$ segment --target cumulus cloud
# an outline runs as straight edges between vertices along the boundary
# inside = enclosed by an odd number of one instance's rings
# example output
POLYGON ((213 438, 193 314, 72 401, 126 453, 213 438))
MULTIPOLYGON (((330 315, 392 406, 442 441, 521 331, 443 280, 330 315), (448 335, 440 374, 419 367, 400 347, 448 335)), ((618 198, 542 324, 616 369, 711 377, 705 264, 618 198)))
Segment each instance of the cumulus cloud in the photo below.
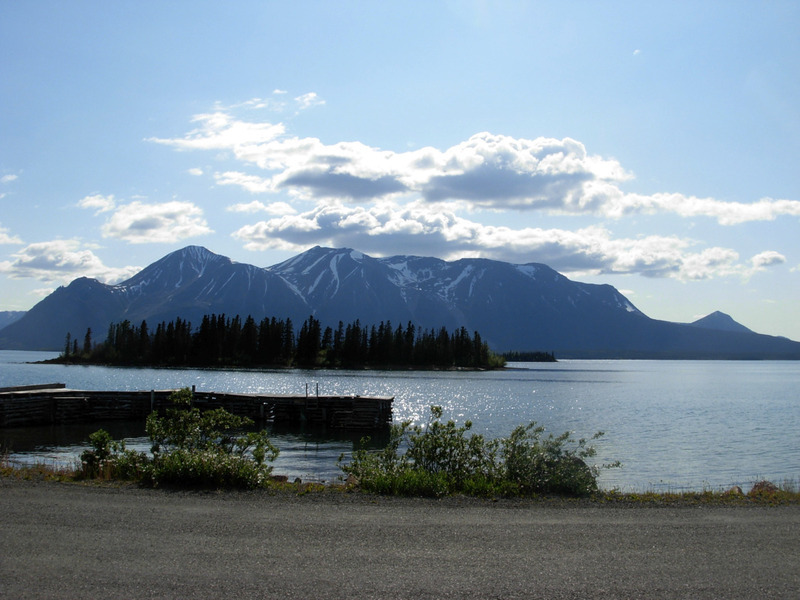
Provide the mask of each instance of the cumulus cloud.
POLYGON ((10 234, 8 228, 0 226, 0 244, 19 244, 23 243, 19 237, 10 234))
MULTIPOLYGON (((369 146, 357 141, 323 142, 320 138, 291 136, 283 124, 238 118, 235 110, 219 106, 214 112, 194 117, 196 127, 180 138, 150 140, 181 150, 214 150, 238 161, 242 168, 213 173, 217 185, 234 186, 261 196, 282 195, 294 203, 253 201, 231 205, 227 210, 244 214, 264 213, 270 217, 245 225, 232 235, 253 251, 274 248, 302 251, 314 244, 353 247, 377 255, 413 252, 445 257, 481 256, 516 262, 543 262, 563 272, 573 274, 636 273, 646 276, 693 280, 736 275, 743 277, 780 263, 779 253, 770 250, 744 261, 732 248, 711 246, 669 234, 618 239, 604 226, 584 227, 577 230, 489 225, 466 217, 479 212, 592 216, 614 220, 642 214, 670 214, 689 219, 709 218, 724 226, 800 215, 800 201, 764 198, 747 204, 666 192, 647 195, 627 192, 624 186, 634 177, 615 159, 591 154, 581 142, 570 138, 521 138, 482 132, 447 148, 425 147, 397 152, 369 146)), ((294 97, 296 107, 321 103, 314 94, 294 97)), ((284 102, 287 94, 275 92, 272 97, 284 102)))
POLYGON ((270 179, 266 179, 258 176, 235 171, 229 171, 221 173, 215 173, 214 177, 218 185, 231 185, 238 186, 252 193, 261 193, 273 191, 273 185, 270 179))
POLYGON ((107 212, 113 210, 116 205, 113 194, 106 196, 99 194, 87 196, 78 201, 78 206, 81 208, 94 209, 96 214, 107 212))
POLYGON ((205 220, 201 209, 190 202, 172 201, 163 203, 149 204, 137 201, 117 207, 102 229, 103 237, 121 239, 130 243, 170 243, 193 237, 212 233, 205 220))
POLYGON ((294 214, 297 212, 292 206, 285 202, 274 202, 267 204, 255 200, 248 203, 240 203, 228 207, 227 210, 231 212, 248 213, 257 213, 262 212, 274 215, 285 215, 294 214))
POLYGON ((0 262, 0 271, 12 278, 34 278, 45 282, 66 283, 80 276, 95 278, 106 283, 115 283, 128 278, 142 269, 134 266, 118 268, 114 268, 104 265, 99 257, 89 249, 83 246, 79 240, 70 239, 68 240, 56 240, 31 244, 11 256, 12 260, 0 262))
MULTIPOLYGON (((437 205, 434 210, 423 201, 406 205, 384 202, 371 207, 353 206, 338 202, 327 202, 301 214, 282 216, 241 227, 234 235, 250 250, 278 249, 300 251, 311 245, 351 246, 376 255, 403 254, 412 246, 416 253, 440 255, 445 248, 444 258, 480 256, 513 262, 542 262, 562 272, 572 274, 639 274, 649 277, 669 277, 686 280, 747 273, 748 267, 740 263, 738 254, 734 250, 716 247, 695 251, 696 242, 672 236, 648 236, 633 239, 615 238, 607 228, 592 226, 572 231, 560 229, 518 228, 486 225, 460 217, 446 205, 437 205)), ((761 263, 772 263, 775 259, 770 252, 765 252, 761 263)))
POLYGON ((756 255, 751 258, 751 263, 755 269, 761 269, 776 265, 784 264, 787 261, 785 256, 775 251, 765 251, 756 255))
MULTIPOLYGON (((632 177, 617 160, 590 154, 581 142, 571 139, 536 138, 526 139, 483 132, 444 150, 429 147, 403 152, 384 151, 353 140, 327 144, 316 138, 301 138, 289 135, 282 123, 244 121, 223 110, 194 117, 199 126, 180 138, 150 138, 154 142, 183 150, 219 150, 230 152, 238 161, 259 169, 259 174, 231 171, 215 175, 218 184, 239 186, 253 193, 288 193, 308 200, 336 199, 364 203, 405 195, 432 202, 451 200, 463 202, 466 207, 524 211, 536 210, 564 214, 589 214, 612 218, 641 213, 672 213, 687 218, 708 217, 726 226, 753 221, 771 220, 783 215, 800 216, 800 201, 764 198, 748 204, 669 193, 646 195, 624 192, 623 185, 632 177)), ((308 94, 295 99, 305 105, 316 103, 316 95, 308 94)))

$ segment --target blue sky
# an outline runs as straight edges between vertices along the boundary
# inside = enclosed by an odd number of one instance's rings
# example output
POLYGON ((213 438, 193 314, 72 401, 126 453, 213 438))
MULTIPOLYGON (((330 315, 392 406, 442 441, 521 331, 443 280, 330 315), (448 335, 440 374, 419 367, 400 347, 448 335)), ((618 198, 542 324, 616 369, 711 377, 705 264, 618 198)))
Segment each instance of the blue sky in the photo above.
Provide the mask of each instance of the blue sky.
POLYGON ((650 317, 686 323, 719 309, 756 331, 800 339, 800 4, 793 2, 227 2, 74 2, 0 2, 0 310, 26 310, 57 287, 82 275, 116 283, 175 249, 194 243, 239 261, 267 267, 316 245, 355 248, 371 255, 416 254, 452 259, 469 256, 548 264, 574 280, 613 284, 650 317))

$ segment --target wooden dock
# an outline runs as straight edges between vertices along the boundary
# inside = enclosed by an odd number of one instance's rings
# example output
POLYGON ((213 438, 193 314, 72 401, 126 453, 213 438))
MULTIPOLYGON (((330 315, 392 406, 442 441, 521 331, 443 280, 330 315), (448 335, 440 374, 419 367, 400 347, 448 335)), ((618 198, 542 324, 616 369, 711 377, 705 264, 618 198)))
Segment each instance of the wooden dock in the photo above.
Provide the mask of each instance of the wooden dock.
MULTIPOLYGON (((174 390, 128 391, 97 391, 68 389, 62 384, 48 384, 39 386, 24 386, 13 388, 0 388, 0 427, 21 427, 39 425, 92 422, 106 420, 144 420, 153 410, 161 413, 173 406, 169 398, 174 390)), ((236 394, 193 390, 193 405, 203 410, 221 408, 240 416, 248 417, 259 423, 281 425, 301 425, 338 430, 377 430, 391 426, 393 397, 372 397, 361 396, 236 394)))

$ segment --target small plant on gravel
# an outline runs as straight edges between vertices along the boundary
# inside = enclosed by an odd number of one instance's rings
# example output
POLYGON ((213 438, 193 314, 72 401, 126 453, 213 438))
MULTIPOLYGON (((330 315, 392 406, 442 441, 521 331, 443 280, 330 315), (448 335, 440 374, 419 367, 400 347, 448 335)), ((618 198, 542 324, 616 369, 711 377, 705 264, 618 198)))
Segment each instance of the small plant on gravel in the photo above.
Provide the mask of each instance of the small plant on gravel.
POLYGON ((123 442, 115 442, 107 432, 101 429, 90 436, 91 449, 81 455, 82 475, 88 478, 135 480, 151 486, 166 485, 197 488, 254 488, 267 486, 272 469, 268 463, 276 458, 279 451, 270 441, 265 431, 244 431, 254 423, 251 419, 234 415, 223 409, 203 411, 192 406, 192 393, 187 387, 170 395, 174 407, 167 410, 163 417, 154 412, 147 417, 146 431, 151 441, 152 457, 126 449, 123 442))
MULTIPOLYGON (((379 493, 401 495, 441 496, 456 493, 483 496, 529 496, 539 494, 555 494, 583 496, 597 492, 597 478, 601 469, 618 467, 619 463, 591 467, 584 461, 595 455, 595 450, 584 438, 576 441, 568 434, 543 436, 545 430, 534 423, 515 429, 508 438, 489 440, 478 434, 468 434, 472 426, 470 420, 459 426, 452 421, 442 422, 442 408, 433 405, 429 423, 425 427, 407 422, 392 427, 389 442, 383 450, 371 451, 364 446, 355 451, 349 464, 340 456, 339 465, 351 480, 355 479, 363 490, 379 493)), ((600 431, 591 440, 602 436, 600 431)))

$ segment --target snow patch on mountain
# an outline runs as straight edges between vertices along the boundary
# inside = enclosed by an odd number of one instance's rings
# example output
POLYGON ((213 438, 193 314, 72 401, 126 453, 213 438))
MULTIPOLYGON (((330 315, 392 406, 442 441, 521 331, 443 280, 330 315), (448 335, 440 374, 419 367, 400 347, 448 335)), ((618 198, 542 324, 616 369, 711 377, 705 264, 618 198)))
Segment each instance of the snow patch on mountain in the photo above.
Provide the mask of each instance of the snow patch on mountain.
POLYGON ((404 287, 416 283, 416 275, 409 269, 407 260, 399 263, 384 263, 391 269, 390 274, 390 281, 399 287, 404 287))
MULTIPOLYGON (((472 276, 475 268, 471 265, 467 265, 455 279, 451 280, 449 283, 443 282, 438 291, 440 296, 447 301, 451 301, 455 295, 456 289, 462 281, 472 276)), ((474 283, 474 279, 473 284, 470 288, 469 296, 471 296, 474 283)))
POLYGON ((532 264, 524 264, 522 265, 513 265, 516 270, 534 280, 536 279, 536 275, 540 269, 538 267, 532 264))

